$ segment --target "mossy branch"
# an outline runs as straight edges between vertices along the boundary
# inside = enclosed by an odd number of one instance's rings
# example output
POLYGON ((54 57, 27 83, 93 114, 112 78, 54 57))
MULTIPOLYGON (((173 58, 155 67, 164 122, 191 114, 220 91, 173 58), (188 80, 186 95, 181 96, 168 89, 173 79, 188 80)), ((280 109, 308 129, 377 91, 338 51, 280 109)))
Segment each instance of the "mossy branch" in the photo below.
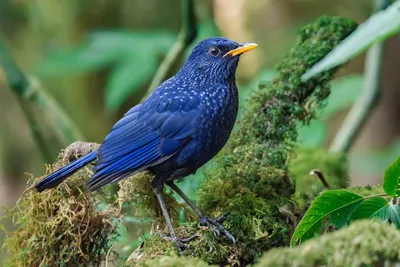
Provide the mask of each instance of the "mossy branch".
POLYGON ((400 252, 397 245, 400 241, 400 233, 398 230, 386 223, 378 220, 366 220, 356 222, 347 227, 336 232, 327 234, 309 241, 298 247, 294 248, 287 248, 275 249, 265 253, 258 263, 253 267, 280 266, 296 266, 300 267, 317 266, 398 266, 400 263, 400 252))
POLYGON ((46 141, 46 135, 40 126, 44 120, 43 118, 36 118, 34 110, 34 107, 37 107, 48 114, 52 119, 53 128, 52 128, 54 136, 57 138, 60 148, 65 147, 74 141, 83 139, 76 126, 72 123, 70 119, 58 104, 50 96, 46 94, 39 82, 32 78, 28 78, 20 69, 10 55, 7 50, 1 38, 0 40, 0 63, 8 80, 10 88, 16 95, 29 124, 33 136, 44 158, 48 162, 52 162, 54 157, 50 154, 52 150, 48 145, 46 141))
POLYGON ((181 0, 181 14, 182 26, 177 40, 166 56, 163 61, 160 65, 148 89, 148 93, 150 93, 166 79, 169 73, 178 60, 180 59, 187 48, 193 42, 197 35, 197 25, 195 13, 194 0, 181 0))
MULTIPOLYGON (((340 18, 322 17, 314 23, 303 28, 296 44, 278 66, 279 75, 270 83, 261 83, 258 89, 254 91, 240 120, 238 130, 234 132, 224 151, 216 160, 216 166, 206 171, 204 179, 199 189, 198 197, 201 210, 207 215, 215 217, 227 214, 223 226, 237 238, 237 244, 232 244, 226 240, 215 237, 209 230, 199 227, 196 221, 180 228, 176 231, 190 236, 195 234, 199 237, 190 243, 184 255, 198 257, 211 264, 239 266, 252 262, 262 252, 272 248, 287 245, 294 226, 280 212, 280 207, 291 206, 294 190, 294 182, 288 170, 288 161, 293 154, 293 143, 297 138, 297 126, 299 122, 308 123, 330 92, 328 83, 335 73, 336 69, 325 72, 306 82, 301 82, 301 76, 307 69, 320 60, 357 27, 353 21, 340 18)), ((169 248, 153 247, 159 237, 150 237, 144 244, 143 255, 138 262, 168 254, 169 248)), ((138 264, 134 261, 129 264, 138 264)))

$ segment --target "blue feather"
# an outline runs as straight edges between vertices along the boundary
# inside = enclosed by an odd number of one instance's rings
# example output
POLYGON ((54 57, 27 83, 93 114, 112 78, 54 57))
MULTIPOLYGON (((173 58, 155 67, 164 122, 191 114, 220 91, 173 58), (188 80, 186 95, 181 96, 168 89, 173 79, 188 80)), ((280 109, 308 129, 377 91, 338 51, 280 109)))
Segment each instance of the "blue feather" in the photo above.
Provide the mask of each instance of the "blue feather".
POLYGON ((96 159, 96 152, 92 152, 80 158, 66 166, 62 168, 51 174, 42 180, 37 184, 36 183, 35 187, 39 192, 45 191, 43 190, 48 189, 55 187, 61 183, 61 182, 80 169, 91 162, 92 161, 96 159))
POLYGON ((161 158, 158 147, 159 145, 159 138, 142 147, 138 149, 133 151, 127 155, 114 162, 110 162, 101 169, 96 168, 96 173, 89 179, 88 184, 88 190, 92 192, 103 185, 125 178, 127 173, 133 173, 146 167, 153 162, 154 162, 159 158, 161 158))

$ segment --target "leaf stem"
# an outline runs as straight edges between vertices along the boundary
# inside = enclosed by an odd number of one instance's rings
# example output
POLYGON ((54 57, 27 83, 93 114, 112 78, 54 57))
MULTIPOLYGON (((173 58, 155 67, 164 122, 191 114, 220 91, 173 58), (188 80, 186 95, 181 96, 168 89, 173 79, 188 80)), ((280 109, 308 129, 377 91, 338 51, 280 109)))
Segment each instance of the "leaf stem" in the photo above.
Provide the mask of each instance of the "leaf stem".
MULTIPOLYGON (((351 148, 369 116, 376 105, 381 93, 380 89, 381 81, 381 69, 383 57, 383 43, 378 43, 368 50, 366 58, 365 69, 365 73, 364 92, 352 107, 332 142, 329 150, 332 152, 338 152, 347 153, 351 148)), ((376 0, 376 11, 385 9, 391 2, 387 0, 376 0)))
POLYGON ((379 194, 371 195, 363 197, 363 199, 368 199, 376 197, 384 197, 389 196, 385 193, 383 193, 379 194))
POLYGON ((58 104, 49 96, 44 92, 40 83, 28 78, 19 68, 8 52, 0 37, 0 64, 3 68, 6 77, 9 83, 9 87, 16 95, 23 112, 27 119, 32 135, 40 150, 44 159, 48 162, 52 162, 53 158, 51 154, 52 149, 46 144, 45 131, 42 130, 40 126, 44 120, 43 118, 36 118, 35 116, 33 107, 39 107, 44 113, 49 114, 53 121, 53 133, 57 139, 61 147, 64 147, 75 140, 79 139, 83 139, 82 136, 78 130, 72 123, 70 119, 58 104))
POLYGON ((194 7, 194 0, 181 0, 182 16, 182 26, 178 38, 175 43, 166 56, 163 61, 160 65, 148 89, 147 93, 151 92, 164 81, 167 77, 172 68, 176 63, 182 56, 187 47, 193 42, 197 35, 197 25, 194 7))
POLYGON ((318 169, 314 169, 312 170, 311 170, 309 174, 312 175, 316 175, 327 189, 331 189, 331 188, 325 177, 322 172, 318 169))

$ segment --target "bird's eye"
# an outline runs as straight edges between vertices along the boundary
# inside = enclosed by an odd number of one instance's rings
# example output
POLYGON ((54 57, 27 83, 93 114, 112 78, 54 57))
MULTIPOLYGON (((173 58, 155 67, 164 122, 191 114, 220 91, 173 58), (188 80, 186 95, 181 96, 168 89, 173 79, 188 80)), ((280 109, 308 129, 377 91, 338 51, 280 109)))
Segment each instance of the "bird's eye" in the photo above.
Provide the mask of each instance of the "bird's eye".
POLYGON ((220 51, 217 47, 212 47, 208 50, 210 51, 208 52, 210 55, 215 57, 219 55, 220 51))

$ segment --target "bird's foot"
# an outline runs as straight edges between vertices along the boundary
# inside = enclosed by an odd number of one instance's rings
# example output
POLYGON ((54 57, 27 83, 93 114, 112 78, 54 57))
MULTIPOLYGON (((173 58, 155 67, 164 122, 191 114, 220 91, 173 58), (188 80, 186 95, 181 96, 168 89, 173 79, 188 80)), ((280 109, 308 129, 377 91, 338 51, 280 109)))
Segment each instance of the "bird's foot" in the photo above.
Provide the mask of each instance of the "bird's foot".
POLYGON ((175 244, 176 247, 178 251, 179 255, 182 255, 183 251, 187 249, 188 247, 187 243, 188 243, 192 240, 198 237, 198 235, 196 234, 190 237, 185 239, 181 239, 175 236, 168 236, 161 234, 161 237, 175 244))
POLYGON ((231 243, 236 243, 236 241, 234 237, 219 223, 221 223, 227 218, 224 216, 222 216, 213 220, 205 216, 201 216, 200 219, 200 225, 202 226, 206 226, 212 230, 215 236, 217 236, 217 237, 221 235, 221 233, 225 236, 233 242, 231 243))

